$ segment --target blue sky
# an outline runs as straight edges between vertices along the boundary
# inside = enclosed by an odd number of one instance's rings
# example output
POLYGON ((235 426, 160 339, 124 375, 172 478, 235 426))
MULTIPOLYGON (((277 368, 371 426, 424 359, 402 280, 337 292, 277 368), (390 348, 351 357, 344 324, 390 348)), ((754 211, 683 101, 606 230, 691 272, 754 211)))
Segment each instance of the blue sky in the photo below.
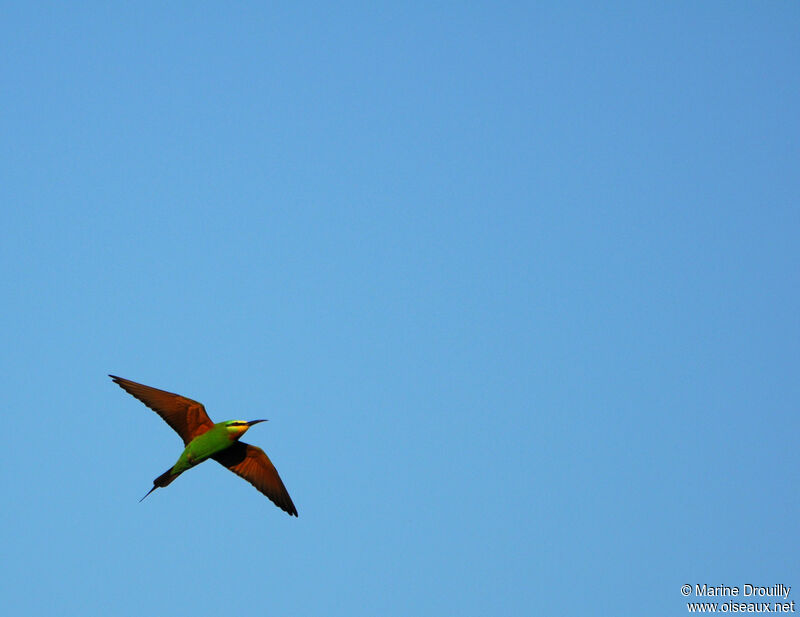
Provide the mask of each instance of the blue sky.
POLYGON ((0 177, 4 418, 1 599, 12 615, 232 615, 471 615, 682 614, 684 583, 800 585, 798 558, 799 269, 800 9, 794 2, 458 4, 420 4, 102 3, 5 3, 0 6, 0 177), (137 504, 154 479, 177 459, 182 443, 158 417, 110 382, 108 372, 198 399, 214 420, 270 418, 246 436, 272 456, 301 515, 289 518, 247 484, 210 462, 137 504))

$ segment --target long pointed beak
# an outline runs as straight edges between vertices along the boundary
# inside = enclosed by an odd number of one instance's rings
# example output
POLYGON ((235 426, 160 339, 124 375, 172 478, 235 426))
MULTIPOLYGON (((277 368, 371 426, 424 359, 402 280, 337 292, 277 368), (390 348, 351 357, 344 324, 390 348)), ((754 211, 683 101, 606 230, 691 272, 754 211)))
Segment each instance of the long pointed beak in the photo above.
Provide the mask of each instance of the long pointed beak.
POLYGON ((265 422, 269 420, 263 419, 258 419, 260 420, 255 420, 247 422, 248 426, 252 426, 258 423, 265 422))

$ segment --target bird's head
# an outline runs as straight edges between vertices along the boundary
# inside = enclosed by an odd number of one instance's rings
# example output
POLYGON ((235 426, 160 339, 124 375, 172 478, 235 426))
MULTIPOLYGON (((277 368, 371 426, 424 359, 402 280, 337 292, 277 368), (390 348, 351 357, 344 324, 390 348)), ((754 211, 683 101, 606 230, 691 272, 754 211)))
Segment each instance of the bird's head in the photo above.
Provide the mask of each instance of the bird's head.
POLYGON ((225 422, 225 427, 231 438, 237 439, 243 435, 251 426, 258 423, 268 421, 261 419, 259 420, 249 421, 233 420, 225 422))

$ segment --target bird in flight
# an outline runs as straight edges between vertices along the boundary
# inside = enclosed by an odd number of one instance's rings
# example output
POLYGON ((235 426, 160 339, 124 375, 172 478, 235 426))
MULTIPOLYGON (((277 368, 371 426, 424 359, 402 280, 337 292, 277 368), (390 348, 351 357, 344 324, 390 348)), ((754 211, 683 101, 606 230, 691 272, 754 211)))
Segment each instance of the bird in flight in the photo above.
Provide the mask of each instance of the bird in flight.
POLYGON ((240 421, 234 420, 217 423, 212 422, 201 403, 179 395, 154 388, 112 375, 108 375, 116 384, 157 413, 184 441, 185 449, 175 464, 152 482, 153 486, 140 502, 157 488, 166 487, 185 471, 211 458, 249 482, 265 495, 277 506, 289 514, 296 517, 298 513, 276 469, 262 449, 240 441, 240 437, 253 425, 267 420, 240 421))

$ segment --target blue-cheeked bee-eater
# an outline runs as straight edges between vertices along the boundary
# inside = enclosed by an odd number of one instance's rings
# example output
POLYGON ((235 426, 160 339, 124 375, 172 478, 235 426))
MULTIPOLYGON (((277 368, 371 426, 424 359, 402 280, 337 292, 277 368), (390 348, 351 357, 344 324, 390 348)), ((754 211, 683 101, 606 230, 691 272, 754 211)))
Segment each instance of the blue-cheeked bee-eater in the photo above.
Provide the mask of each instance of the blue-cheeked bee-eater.
POLYGON ((217 423, 212 422, 202 404, 191 399, 115 376, 109 375, 115 383, 157 413, 184 440, 185 448, 175 465, 154 480, 153 486, 142 500, 157 488, 166 487, 185 471, 211 458, 249 482, 280 508, 290 515, 297 516, 297 511, 276 469, 262 449, 240 441, 240 437, 252 426, 265 420, 242 421, 234 420, 217 423))

